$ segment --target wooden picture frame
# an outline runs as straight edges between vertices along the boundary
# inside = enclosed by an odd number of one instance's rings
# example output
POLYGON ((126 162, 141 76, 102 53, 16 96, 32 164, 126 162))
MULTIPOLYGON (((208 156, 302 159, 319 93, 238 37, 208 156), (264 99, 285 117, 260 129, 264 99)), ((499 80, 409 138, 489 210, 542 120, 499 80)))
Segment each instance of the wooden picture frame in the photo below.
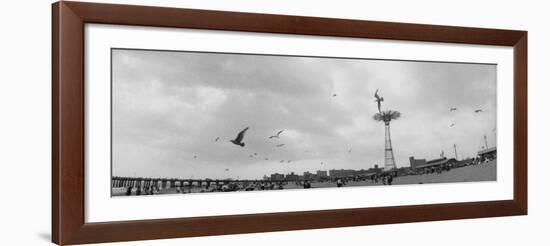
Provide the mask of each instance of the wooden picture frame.
POLYGON ((168 238, 247 233, 385 224, 520 215, 527 215, 527 31, 520 31, 474 28, 337 19, 200 10, 75 2, 62 2, 53 3, 52 10, 52 241, 60 245, 168 238), (84 169, 85 124, 84 81, 84 23, 92 23, 219 30, 380 39, 492 45, 513 47, 514 58, 514 144, 514 185, 513 200, 364 208, 218 216, 93 223, 85 223, 84 214, 84 169))

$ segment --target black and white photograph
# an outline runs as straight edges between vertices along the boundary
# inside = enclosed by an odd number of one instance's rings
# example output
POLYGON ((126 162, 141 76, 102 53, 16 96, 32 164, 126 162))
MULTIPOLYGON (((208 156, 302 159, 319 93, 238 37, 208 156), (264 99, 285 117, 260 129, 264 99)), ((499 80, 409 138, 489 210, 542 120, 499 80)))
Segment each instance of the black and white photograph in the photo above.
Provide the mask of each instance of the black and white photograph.
POLYGON ((256 191, 330 188, 339 189, 368 186, 423 185, 466 182, 493 182, 497 180, 497 68, 496 64, 337 57, 312 57, 304 56, 113 48, 111 54, 111 196, 123 196, 256 191))

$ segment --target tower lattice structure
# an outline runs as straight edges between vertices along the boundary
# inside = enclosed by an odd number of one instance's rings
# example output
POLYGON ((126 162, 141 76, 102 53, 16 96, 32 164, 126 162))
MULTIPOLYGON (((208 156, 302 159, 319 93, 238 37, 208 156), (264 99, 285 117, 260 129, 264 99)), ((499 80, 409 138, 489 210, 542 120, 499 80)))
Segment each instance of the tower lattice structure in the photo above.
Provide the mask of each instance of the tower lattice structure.
POLYGON ((392 146, 390 130, 390 125, 391 119, 386 119, 384 120, 385 128, 385 154, 384 169, 385 171, 389 171, 397 168, 396 165, 392 146))

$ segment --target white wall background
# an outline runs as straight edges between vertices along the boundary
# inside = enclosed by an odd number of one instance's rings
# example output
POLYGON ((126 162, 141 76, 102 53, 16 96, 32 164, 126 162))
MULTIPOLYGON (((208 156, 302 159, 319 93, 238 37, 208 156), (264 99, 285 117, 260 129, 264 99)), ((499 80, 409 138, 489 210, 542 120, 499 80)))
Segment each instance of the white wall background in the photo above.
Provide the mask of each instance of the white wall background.
MULTIPOLYGON (((510 245, 514 244, 547 245, 550 240, 546 236, 550 222, 550 202, 547 179, 550 168, 544 155, 546 140, 550 136, 547 127, 550 118, 546 113, 550 99, 545 95, 550 88, 547 57, 550 53, 550 30, 546 24, 550 19, 545 1, 516 1, 508 3, 501 1, 438 1, 434 0, 398 1, 325 1, 287 0, 267 1, 263 0, 221 1, 180 0, 150 1, 143 0, 113 1, 96 0, 96 2, 112 2, 208 9, 375 20, 529 30, 529 216, 405 224, 283 232, 120 243, 114 245, 216 245, 229 243, 233 245, 294 245, 298 244, 331 245, 339 244, 386 245, 402 244, 413 245, 510 245)), ((51 149, 50 116, 50 60, 50 1, 38 0, 4 1, 0 18, 1 32, 0 45, 0 110, 2 118, 0 122, 0 174, 1 178, 0 195, 0 245, 48 245, 50 240, 50 153, 51 149)))

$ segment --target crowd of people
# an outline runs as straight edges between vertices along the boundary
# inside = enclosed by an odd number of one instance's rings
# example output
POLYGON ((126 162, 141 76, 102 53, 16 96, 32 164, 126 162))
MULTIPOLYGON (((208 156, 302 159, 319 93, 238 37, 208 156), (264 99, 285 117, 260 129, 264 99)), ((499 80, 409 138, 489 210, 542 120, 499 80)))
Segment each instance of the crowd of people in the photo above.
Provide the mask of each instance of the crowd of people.
MULTIPOLYGON (((488 163, 497 157, 480 157, 464 160, 457 163, 428 167, 416 170, 412 170, 406 173, 396 171, 382 172, 365 176, 354 176, 335 178, 328 178, 320 180, 274 181, 264 180, 244 182, 246 181, 224 181, 223 183, 207 184, 206 186, 196 185, 189 183, 177 183, 171 188, 164 188, 170 191, 164 191, 159 187, 154 185, 149 187, 133 187, 121 188, 125 190, 125 195, 152 195, 175 192, 180 194, 189 193, 220 192, 245 191, 279 190, 300 188, 307 189, 319 187, 343 187, 347 185, 351 182, 370 182, 374 184, 391 185, 395 178, 404 175, 424 175, 439 174, 450 171, 453 169, 471 165, 478 165, 488 163)), ((124 191, 122 189, 118 195, 123 195, 124 191)))

